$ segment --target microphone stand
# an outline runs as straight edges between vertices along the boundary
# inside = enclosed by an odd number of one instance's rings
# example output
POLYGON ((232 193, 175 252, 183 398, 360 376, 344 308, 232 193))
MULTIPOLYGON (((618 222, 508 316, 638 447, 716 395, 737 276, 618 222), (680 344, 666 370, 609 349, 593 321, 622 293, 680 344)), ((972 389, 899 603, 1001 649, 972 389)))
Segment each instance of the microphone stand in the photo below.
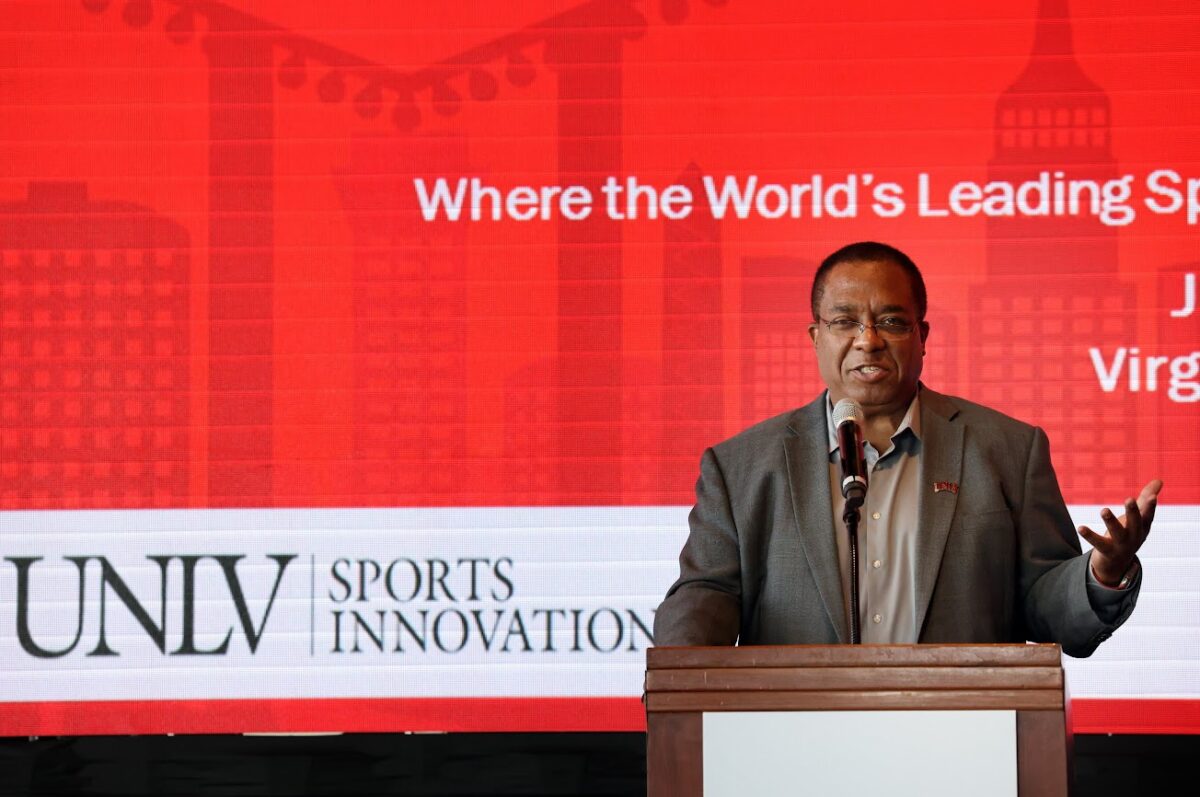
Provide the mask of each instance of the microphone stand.
POLYGON ((861 635, 859 605, 858 533, 858 526, 860 518, 858 504, 851 500, 847 500, 843 515, 848 532, 849 546, 851 622, 851 644, 861 644, 861 635))
POLYGON ((861 633, 859 611, 858 526, 860 518, 859 508, 864 505, 867 491, 867 466, 864 455, 862 437, 862 426, 863 416, 861 406, 848 399, 841 399, 834 408, 833 416, 839 445, 842 480, 841 493, 845 500, 843 518, 848 530, 850 565, 851 644, 861 644, 861 633))

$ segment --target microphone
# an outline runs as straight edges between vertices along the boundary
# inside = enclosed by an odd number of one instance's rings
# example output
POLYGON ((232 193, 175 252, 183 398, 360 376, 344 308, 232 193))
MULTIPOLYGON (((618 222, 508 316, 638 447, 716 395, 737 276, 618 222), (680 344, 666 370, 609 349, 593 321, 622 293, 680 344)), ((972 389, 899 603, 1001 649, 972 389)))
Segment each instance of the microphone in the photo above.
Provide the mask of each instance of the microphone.
POLYGON ((839 446, 842 479, 841 488, 847 511, 856 510, 864 504, 867 490, 867 473, 863 450, 862 433, 863 413, 860 405, 849 399, 841 399, 834 408, 832 417, 839 446))

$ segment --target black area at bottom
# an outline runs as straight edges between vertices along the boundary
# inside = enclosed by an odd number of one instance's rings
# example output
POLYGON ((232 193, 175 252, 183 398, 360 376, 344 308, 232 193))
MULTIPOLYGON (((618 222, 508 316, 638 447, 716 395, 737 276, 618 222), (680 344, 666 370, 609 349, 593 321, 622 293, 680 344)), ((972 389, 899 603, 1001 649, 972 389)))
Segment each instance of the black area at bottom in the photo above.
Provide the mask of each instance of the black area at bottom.
MULTIPOLYGON (((638 733, 567 733, 561 734, 463 734, 441 735, 375 734, 307 737, 180 736, 172 737, 81 737, 0 739, 0 794, 5 795, 587 795, 645 795, 645 735, 638 733)), ((1074 746, 1075 797, 1164 793, 1190 779, 1193 761, 1200 760, 1200 736, 1076 736, 1074 746)))

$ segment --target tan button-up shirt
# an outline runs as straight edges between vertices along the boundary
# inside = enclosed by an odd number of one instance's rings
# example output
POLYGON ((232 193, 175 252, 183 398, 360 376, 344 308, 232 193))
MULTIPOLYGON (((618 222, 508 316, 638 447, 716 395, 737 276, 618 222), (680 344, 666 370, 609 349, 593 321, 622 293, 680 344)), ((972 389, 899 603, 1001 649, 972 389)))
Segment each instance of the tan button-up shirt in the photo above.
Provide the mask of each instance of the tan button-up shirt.
MULTIPOLYGON (((864 445, 869 485, 865 504, 860 510, 858 537, 860 596, 860 624, 863 643, 916 643, 913 608, 918 528, 918 513, 921 440, 919 394, 912 401, 887 450, 880 454, 869 441, 864 445)), ((830 404, 827 400, 826 410, 829 439, 829 470, 833 515, 848 628, 850 624, 850 558, 848 532, 842 516, 846 500, 841 495, 840 453, 830 404)))

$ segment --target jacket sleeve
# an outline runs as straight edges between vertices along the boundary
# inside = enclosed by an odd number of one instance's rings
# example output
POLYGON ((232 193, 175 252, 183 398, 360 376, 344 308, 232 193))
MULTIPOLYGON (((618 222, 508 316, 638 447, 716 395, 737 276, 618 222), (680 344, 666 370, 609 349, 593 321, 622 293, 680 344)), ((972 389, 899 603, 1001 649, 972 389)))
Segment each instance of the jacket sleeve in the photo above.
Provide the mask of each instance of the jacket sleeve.
POLYGON ((1089 555, 1082 554, 1077 534, 1062 497, 1050 459, 1048 438, 1038 427, 1033 435, 1027 462, 1021 510, 1018 519, 1020 555, 1019 591, 1028 640, 1039 642, 1058 642, 1067 654, 1076 657, 1087 657, 1127 619, 1136 604, 1140 581, 1124 593, 1115 605, 1101 605, 1094 598, 1102 593, 1088 589, 1089 555))
POLYGON ((723 473, 712 448, 705 450, 701 463, 701 473, 696 486, 696 502, 689 516, 689 535, 680 555, 680 574, 655 614, 654 639, 657 646, 734 645, 739 637, 741 598, 741 570, 738 534, 723 473))

